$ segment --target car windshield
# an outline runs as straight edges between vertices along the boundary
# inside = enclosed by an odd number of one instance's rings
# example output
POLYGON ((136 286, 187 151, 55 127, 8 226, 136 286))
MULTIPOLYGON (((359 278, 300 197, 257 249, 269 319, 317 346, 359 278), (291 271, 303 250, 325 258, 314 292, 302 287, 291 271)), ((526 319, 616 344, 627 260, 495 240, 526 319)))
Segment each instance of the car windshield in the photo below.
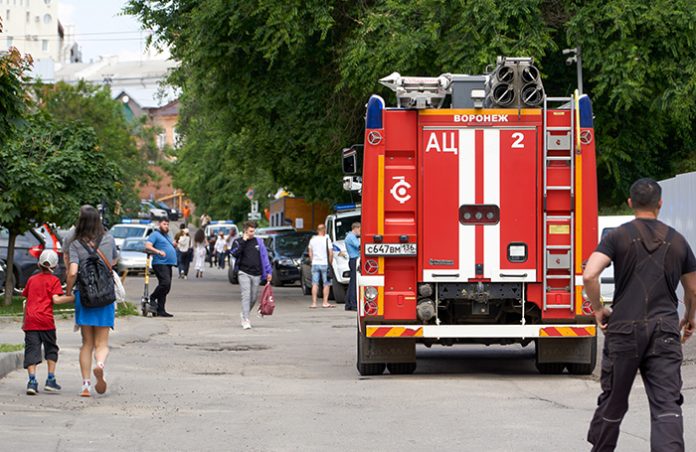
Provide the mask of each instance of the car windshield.
POLYGON ((145 248, 145 240, 126 240, 122 248, 122 251, 143 251, 145 248))
POLYGON ((360 222, 360 215, 351 216, 336 218, 335 223, 336 236, 336 240, 345 240, 346 235, 351 231, 351 227, 354 222, 360 222))
POLYGON ((284 234, 276 237, 276 249, 279 254, 283 256, 294 257, 300 257, 303 253, 309 242, 313 234, 311 233, 303 233, 299 234, 284 234))
POLYGON ((111 230, 111 235, 115 238, 123 239, 133 237, 143 237, 145 230, 144 228, 128 226, 114 226, 111 230))

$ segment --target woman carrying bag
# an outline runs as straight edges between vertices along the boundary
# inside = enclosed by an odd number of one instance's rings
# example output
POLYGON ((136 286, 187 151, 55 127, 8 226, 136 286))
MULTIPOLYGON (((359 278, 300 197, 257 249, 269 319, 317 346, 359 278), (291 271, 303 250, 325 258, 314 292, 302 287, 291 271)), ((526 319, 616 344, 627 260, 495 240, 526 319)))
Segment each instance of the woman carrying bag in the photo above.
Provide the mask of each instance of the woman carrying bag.
POLYGON ((105 231, 98 210, 89 205, 85 205, 80 210, 80 215, 69 248, 69 264, 66 294, 75 289, 75 323, 80 329, 82 337, 79 359, 83 382, 81 397, 91 397, 92 383, 90 377, 93 358, 96 363, 93 371, 96 381, 94 388, 98 394, 103 394, 108 387, 104 377, 105 362, 109 353, 108 341, 110 329, 114 327, 116 293, 115 292, 112 270, 118 259, 118 254, 113 237, 105 231), (109 286, 107 274, 112 278, 109 286))

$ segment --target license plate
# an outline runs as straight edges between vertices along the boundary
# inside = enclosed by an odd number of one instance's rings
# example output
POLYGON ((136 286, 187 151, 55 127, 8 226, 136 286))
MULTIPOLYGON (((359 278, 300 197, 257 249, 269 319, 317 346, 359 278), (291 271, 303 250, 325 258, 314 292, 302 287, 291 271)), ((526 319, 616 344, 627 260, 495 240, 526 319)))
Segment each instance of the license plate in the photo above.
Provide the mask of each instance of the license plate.
POLYGON ((415 256, 417 253, 417 245, 414 243, 400 243, 396 244, 374 243, 369 244, 365 244, 365 254, 368 256, 415 256))

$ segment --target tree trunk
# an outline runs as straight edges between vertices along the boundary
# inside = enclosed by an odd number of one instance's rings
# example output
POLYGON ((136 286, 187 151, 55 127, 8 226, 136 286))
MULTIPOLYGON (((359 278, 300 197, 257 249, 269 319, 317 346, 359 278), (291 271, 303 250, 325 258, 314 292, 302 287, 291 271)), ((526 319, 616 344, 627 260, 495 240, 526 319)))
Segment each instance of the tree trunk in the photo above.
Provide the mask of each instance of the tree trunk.
POLYGON ((7 267, 5 281, 5 298, 4 302, 5 306, 10 306, 14 292, 15 281, 13 267, 14 269, 14 254, 16 238, 18 234, 14 231, 9 229, 7 260, 6 259, 7 267))

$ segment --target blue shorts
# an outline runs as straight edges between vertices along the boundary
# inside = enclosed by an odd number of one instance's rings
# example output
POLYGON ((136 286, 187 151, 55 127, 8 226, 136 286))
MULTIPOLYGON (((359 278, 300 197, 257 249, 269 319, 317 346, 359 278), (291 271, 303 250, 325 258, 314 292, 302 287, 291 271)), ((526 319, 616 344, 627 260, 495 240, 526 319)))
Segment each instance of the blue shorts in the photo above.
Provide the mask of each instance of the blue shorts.
POLYGON ((327 285, 331 283, 329 272, 328 265, 311 265, 312 285, 319 285, 321 280, 322 285, 327 285))

